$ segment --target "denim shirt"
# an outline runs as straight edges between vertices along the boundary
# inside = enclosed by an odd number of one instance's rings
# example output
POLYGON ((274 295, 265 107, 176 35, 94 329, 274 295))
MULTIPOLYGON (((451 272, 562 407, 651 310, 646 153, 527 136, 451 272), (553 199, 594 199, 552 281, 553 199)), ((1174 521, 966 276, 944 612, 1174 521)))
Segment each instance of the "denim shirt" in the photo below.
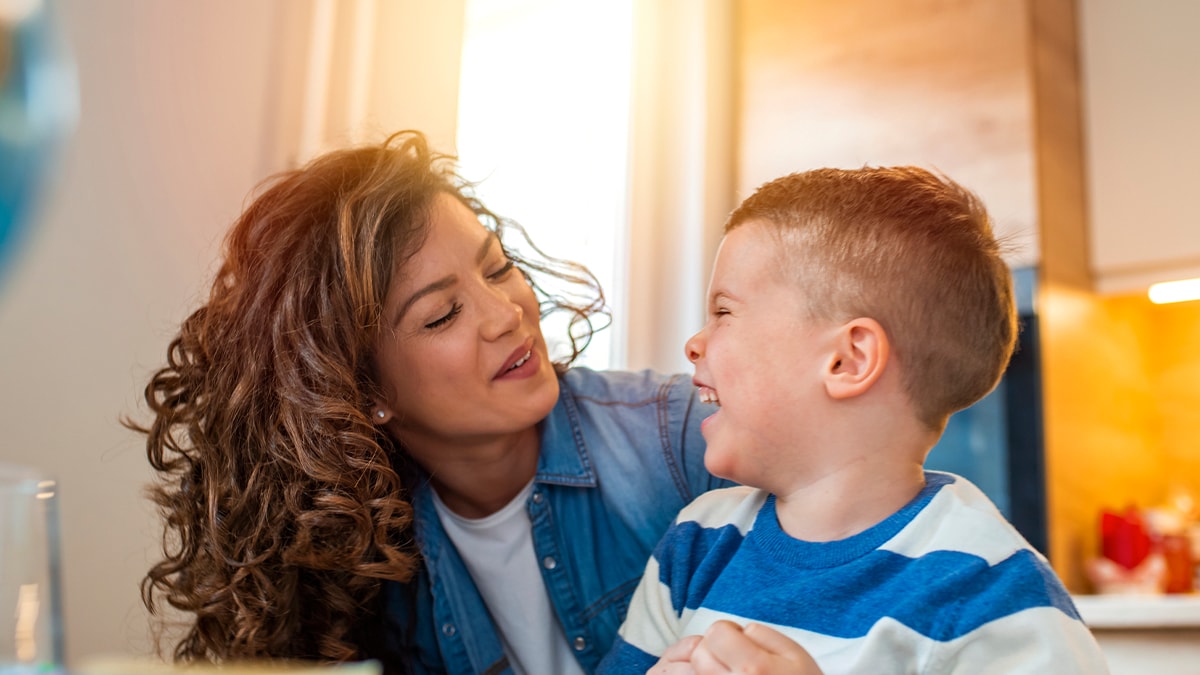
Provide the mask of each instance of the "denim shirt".
MULTIPOLYGON (((664 376, 653 372, 598 372, 576 367, 560 377, 560 397, 541 427, 541 449, 533 492, 525 504, 531 523, 536 557, 553 606, 569 643, 585 671, 591 673, 609 650, 652 551, 680 509, 704 491, 731 484, 708 473, 703 464, 704 443, 699 423, 714 410, 699 401, 687 375, 664 376)), ((415 673, 511 673, 497 630, 464 563, 442 527, 425 484, 413 497, 415 537, 423 558, 423 570, 410 584, 385 583, 382 657, 389 672, 405 672, 404 661, 415 673)))

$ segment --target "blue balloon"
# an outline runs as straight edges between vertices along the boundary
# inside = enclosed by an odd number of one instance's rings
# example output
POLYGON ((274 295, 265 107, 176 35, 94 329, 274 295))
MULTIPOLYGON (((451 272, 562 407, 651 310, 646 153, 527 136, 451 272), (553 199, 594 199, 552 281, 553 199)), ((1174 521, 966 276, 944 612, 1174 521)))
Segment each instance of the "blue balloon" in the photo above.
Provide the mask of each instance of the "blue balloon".
POLYGON ((0 14, 0 278, 5 271, 30 225, 32 212, 54 171, 60 149, 77 118, 77 80, 49 0, 26 0, 10 3, 0 14))

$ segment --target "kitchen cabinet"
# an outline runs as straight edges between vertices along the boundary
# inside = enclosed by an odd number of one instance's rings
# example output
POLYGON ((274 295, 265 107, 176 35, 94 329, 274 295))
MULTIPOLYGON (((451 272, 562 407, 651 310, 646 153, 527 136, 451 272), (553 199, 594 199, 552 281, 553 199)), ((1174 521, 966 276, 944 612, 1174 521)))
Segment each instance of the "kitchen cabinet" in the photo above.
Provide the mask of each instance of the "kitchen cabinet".
POLYGON ((745 198, 761 183, 788 173, 815 168, 913 164, 940 171, 981 195, 999 231, 1014 247, 1007 260, 1014 266, 1033 265, 1038 259, 1034 84, 1034 45, 1039 38, 1029 2, 987 0, 857 0, 838 2, 779 0, 745 0, 737 4, 737 199, 745 198))
POLYGON ((1192 0, 1078 0, 1089 216, 1089 250, 1095 291, 1103 294, 1142 291, 1152 282, 1200 277, 1200 217, 1195 207, 1197 170, 1196 159, 1200 153, 1200 42, 1195 37, 1200 25, 1200 4, 1192 0))
MULTIPOLYGON (((935 167, 979 193, 995 218, 997 229, 1017 250, 1008 259, 1013 266, 1036 265, 1039 291, 1035 300, 1041 323, 1045 482, 1050 559, 1072 592, 1088 590, 1082 561, 1096 549, 1096 514, 1112 500, 1154 495, 1161 471, 1147 460, 1156 440, 1149 435, 1152 404, 1137 343, 1120 309, 1103 305, 1092 291, 1089 227, 1077 21, 1078 0, 743 0, 737 4, 736 189, 739 200, 764 181, 789 172, 818 167, 909 163, 935 167)), ((1111 0, 1116 4, 1159 7, 1170 0, 1139 3, 1111 0)), ((1197 62, 1183 59, 1178 68, 1197 62)))

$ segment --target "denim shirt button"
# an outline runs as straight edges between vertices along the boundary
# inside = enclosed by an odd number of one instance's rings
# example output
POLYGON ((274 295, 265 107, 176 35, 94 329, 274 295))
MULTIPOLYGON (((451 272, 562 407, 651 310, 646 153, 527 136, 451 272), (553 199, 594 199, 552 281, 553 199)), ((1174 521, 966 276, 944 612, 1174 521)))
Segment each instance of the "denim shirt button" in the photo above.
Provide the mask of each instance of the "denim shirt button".
POLYGON ((445 623, 442 627, 443 634, 449 637, 455 635, 456 631, 455 626, 451 623, 445 623))
POLYGON ((541 504, 544 498, 542 492, 535 492, 532 497, 533 503, 536 504, 541 504))
POLYGON ((587 646, 587 642, 584 637, 576 637, 573 642, 573 648, 577 651, 583 651, 587 646))
POLYGON ((557 566, 557 562, 555 558, 550 556, 546 556, 548 557, 543 558, 542 564, 544 568, 548 570, 554 570, 557 566))

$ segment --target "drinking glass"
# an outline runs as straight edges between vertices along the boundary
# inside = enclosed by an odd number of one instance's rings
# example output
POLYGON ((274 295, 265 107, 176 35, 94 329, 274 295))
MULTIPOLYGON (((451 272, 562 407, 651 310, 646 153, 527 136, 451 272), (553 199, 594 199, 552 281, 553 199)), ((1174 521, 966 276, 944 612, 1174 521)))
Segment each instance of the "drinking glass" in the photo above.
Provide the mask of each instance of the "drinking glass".
POLYGON ((53 479, 33 469, 0 463, 0 675, 28 675, 61 672, 63 661, 63 641, 61 615, 57 484, 53 479))

